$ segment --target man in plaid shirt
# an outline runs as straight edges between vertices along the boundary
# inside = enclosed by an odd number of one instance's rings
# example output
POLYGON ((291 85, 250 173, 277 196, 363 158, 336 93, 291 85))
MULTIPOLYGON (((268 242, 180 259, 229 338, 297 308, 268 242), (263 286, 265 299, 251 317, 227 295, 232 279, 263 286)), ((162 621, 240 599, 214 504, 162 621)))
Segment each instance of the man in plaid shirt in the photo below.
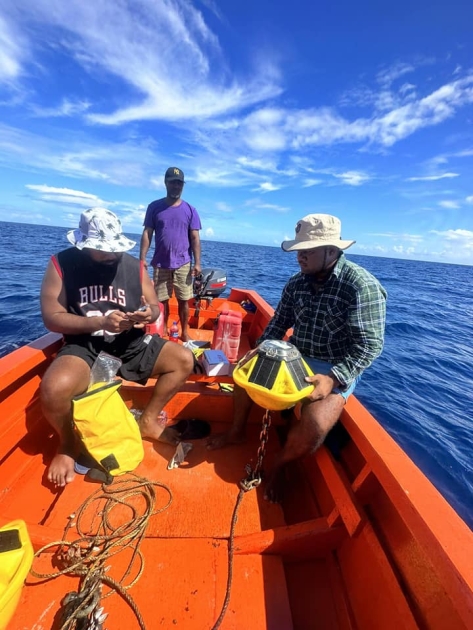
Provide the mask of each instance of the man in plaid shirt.
MULTIPOLYGON (((283 339, 289 329, 294 328, 289 341, 296 346, 314 373, 307 381, 314 385, 313 393, 303 400, 300 421, 293 421, 283 449, 277 457, 267 482, 265 496, 269 500, 275 502, 281 499, 284 465, 317 449, 337 421, 348 397, 353 391, 362 373, 379 355, 383 349, 386 309, 386 292, 376 278, 363 268, 346 259, 342 252, 356 241, 341 240, 341 224, 339 218, 323 214, 310 214, 297 222, 294 240, 282 242, 283 251, 296 251, 300 270, 286 284, 274 315, 258 342, 271 339, 283 339)), ((243 442, 246 421, 252 402, 245 390, 235 386, 234 403, 235 414, 232 426, 228 432, 209 438, 208 448, 212 449, 243 442)))

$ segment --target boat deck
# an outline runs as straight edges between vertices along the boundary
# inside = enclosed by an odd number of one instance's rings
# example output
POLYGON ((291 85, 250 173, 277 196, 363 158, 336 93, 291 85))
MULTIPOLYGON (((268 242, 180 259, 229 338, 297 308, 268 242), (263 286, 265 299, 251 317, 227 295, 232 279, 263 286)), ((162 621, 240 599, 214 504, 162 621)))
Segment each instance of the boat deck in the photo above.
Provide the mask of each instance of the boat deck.
MULTIPOLYGON (((197 440, 183 467, 169 471, 166 466, 175 448, 162 444, 145 443, 145 458, 135 474, 164 483, 172 493, 172 503, 167 509, 151 518, 141 550, 145 559, 144 572, 130 593, 137 604, 147 628, 211 628, 218 616, 224 599, 228 566, 228 541, 232 514, 239 491, 238 482, 244 475, 245 464, 254 461, 259 439, 259 425, 250 423, 247 442, 229 450, 209 451, 197 440)), ((325 628, 339 628, 339 591, 331 582, 337 579, 336 563, 328 548, 322 557, 306 561, 296 560, 296 566, 285 563, 280 555, 261 555, 261 543, 254 537, 265 531, 284 528, 287 523, 281 506, 271 504, 263 499, 263 489, 259 488, 244 495, 235 532, 237 540, 247 547, 235 555, 232 597, 222 628, 283 629, 313 627, 307 620, 307 601, 300 601, 300 620, 297 622, 298 586, 301 578, 300 563, 314 589, 311 605, 314 615, 325 628)), ((31 458, 33 444, 23 444, 29 455, 27 465, 20 466, 15 481, 3 490, 2 513, 3 517, 20 513, 27 522, 41 524, 41 536, 35 529, 30 532, 35 546, 61 539, 64 527, 83 501, 99 487, 79 476, 62 491, 54 492, 45 481, 45 467, 54 452, 55 437, 46 438, 47 449, 41 449, 31 458)), ((61 599, 66 593, 77 588, 78 579, 63 576, 54 580, 40 583, 29 577, 15 619, 15 629, 51 629, 61 599)), ((115 593, 116 602, 109 609, 106 598, 103 603, 110 614, 105 627, 120 629, 137 627, 133 612, 115 593)), ((120 576, 129 560, 127 552, 113 557, 111 575, 120 576)), ((52 573, 51 554, 45 553, 33 565, 38 572, 52 573)), ((267 452, 269 460, 278 446, 276 432, 272 430, 267 452)), ((156 508, 163 506, 168 502, 168 492, 158 488, 156 508)), ((225 429, 225 423, 212 423, 212 432, 225 429)))

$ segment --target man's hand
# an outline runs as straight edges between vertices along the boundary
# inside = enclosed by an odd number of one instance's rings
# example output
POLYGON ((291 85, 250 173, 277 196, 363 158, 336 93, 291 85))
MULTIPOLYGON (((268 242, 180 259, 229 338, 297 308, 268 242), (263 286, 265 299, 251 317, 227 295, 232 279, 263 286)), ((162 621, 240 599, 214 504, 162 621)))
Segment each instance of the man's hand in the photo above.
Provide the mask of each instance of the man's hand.
POLYGON ((145 269, 148 269, 148 264, 146 260, 144 259, 141 260, 141 261, 145 269))
POLYGON ((192 270, 192 276, 195 277, 200 275, 201 273, 201 268, 199 263, 199 265, 195 264, 192 270))
POLYGON ((338 381, 331 375, 315 374, 317 375, 306 377, 305 379, 308 383, 312 383, 314 386, 314 390, 307 398, 313 402, 318 400, 322 400, 326 398, 332 391, 335 387, 339 386, 338 381))
POLYGON ((134 328, 144 328, 145 325, 150 322, 153 316, 152 310, 146 300, 144 296, 141 296, 141 307, 137 310, 133 312, 128 312, 125 314, 128 319, 132 324, 134 328))
POLYGON ((133 322, 129 320, 126 314, 118 310, 114 310, 104 317, 103 329, 108 332, 113 333, 120 333, 130 329, 133 325, 133 322))

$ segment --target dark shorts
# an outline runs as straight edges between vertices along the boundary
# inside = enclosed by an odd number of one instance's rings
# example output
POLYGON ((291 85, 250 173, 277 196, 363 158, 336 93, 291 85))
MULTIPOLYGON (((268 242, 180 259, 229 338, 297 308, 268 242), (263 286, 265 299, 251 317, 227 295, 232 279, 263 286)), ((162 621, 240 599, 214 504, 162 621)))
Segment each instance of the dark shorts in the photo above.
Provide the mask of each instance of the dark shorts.
POLYGON ((145 334, 127 348, 122 346, 118 349, 112 344, 106 344, 103 340, 87 339, 68 342, 59 350, 57 357, 64 356, 75 356, 84 360, 91 368, 100 351, 106 352, 122 360, 122 364, 118 371, 118 375, 127 380, 143 384, 151 377, 158 356, 164 344, 169 343, 158 335, 145 334))
MULTIPOLYGON (((305 356, 303 356, 304 359, 315 374, 327 374, 333 366, 333 364, 313 358, 305 356)), ((333 389, 333 393, 340 394, 346 401, 348 397, 352 394, 361 376, 356 378, 346 390, 342 390, 338 387, 333 389)))

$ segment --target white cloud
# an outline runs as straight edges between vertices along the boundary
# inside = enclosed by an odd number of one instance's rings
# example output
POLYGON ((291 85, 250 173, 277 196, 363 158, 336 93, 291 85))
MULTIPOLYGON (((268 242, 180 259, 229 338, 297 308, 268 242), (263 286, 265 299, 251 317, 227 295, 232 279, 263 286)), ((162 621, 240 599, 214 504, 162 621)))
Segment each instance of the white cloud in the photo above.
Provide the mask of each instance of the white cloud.
POLYGON ((323 180, 319 179, 309 178, 305 180, 304 179, 303 187, 310 187, 323 183, 323 180))
POLYGON ((389 87, 394 81, 408 73, 414 72, 415 68, 412 64, 407 63, 403 62, 398 62, 380 71, 377 76, 377 79, 380 84, 389 87))
POLYGON ((386 232, 382 233, 370 233, 369 236, 373 236, 379 238, 388 238, 392 240, 414 243, 418 243, 423 242, 424 236, 420 234, 401 233, 391 232, 386 232))
POLYGON ((446 240, 453 243, 459 247, 465 247, 469 249, 473 249, 473 231, 466 230, 462 229, 448 229, 450 230, 442 231, 432 230, 431 233, 437 235, 446 240))
POLYGON ((214 232, 213 228, 209 227, 205 229, 204 232, 205 237, 210 238, 214 237, 214 232))
POLYGON ((73 197, 82 198, 89 201, 96 202, 100 199, 98 196, 88 193, 67 188, 61 188, 53 187, 46 185, 37 185, 27 184, 26 188, 42 193, 57 194, 63 196, 68 196, 73 197))
POLYGON ((286 149, 300 150, 305 147, 323 145, 327 146, 342 143, 367 143, 389 147, 425 127, 437 125, 454 115, 458 109, 473 102, 473 73, 463 78, 442 86, 423 98, 415 99, 382 114, 376 114, 369 118, 358 118, 351 121, 337 113, 333 108, 325 107, 301 110, 294 110, 271 107, 258 110, 233 125, 233 130, 248 146, 261 151, 280 151, 286 149))
POLYGON ((338 178, 345 184, 353 186, 358 186, 370 180, 370 176, 360 172, 354 171, 347 171, 342 173, 333 173, 334 177, 338 178))
MULTIPOLYGON (((238 77, 226 66, 217 37, 207 25, 201 12, 186 0, 138 0, 134 3, 122 2, 84 2, 80 0, 23 0, 19 9, 12 0, 4 0, 7 9, 17 16, 17 23, 43 25, 42 29, 35 29, 35 39, 29 42, 29 47, 48 45, 53 38, 56 47, 66 52, 84 71, 93 76, 108 75, 118 78, 129 88, 120 94, 120 106, 113 110, 114 98, 107 100, 101 112, 97 104, 86 117, 92 122, 103 124, 120 124, 136 120, 157 119, 173 121, 215 116, 277 96, 282 90, 278 84, 279 72, 270 59, 261 59, 253 74, 245 77, 238 77)), ((10 71, 18 74, 20 70, 14 68, 10 71)), ((15 59, 10 53, 9 60, 15 59)))
POLYGON ((290 209, 289 207, 281 206, 276 204, 260 203, 255 203, 254 206, 255 207, 262 209, 274 211, 278 213, 285 213, 289 211, 290 209))
POLYGON ((19 78, 22 72, 22 63, 27 56, 23 40, 15 27, 0 15, 0 81, 8 85, 12 85, 13 81, 19 78))
POLYGON ((40 194, 37 199, 43 202, 64 205, 78 205, 86 207, 92 207, 96 206, 109 207, 109 203, 101 199, 96 195, 80 191, 67 188, 59 188, 46 185, 39 185, 27 184, 26 188, 40 194))
POLYGON ((42 107, 35 105, 31 105, 31 110, 36 117, 45 117, 49 118, 60 117, 69 117, 78 115, 86 111, 91 107, 91 103, 86 100, 73 101, 69 99, 64 98, 59 106, 55 107, 42 107))
POLYGON ((101 141, 92 136, 76 133, 63 134, 55 138, 43 136, 0 124, 0 163, 11 168, 15 168, 53 172, 71 177, 96 180, 122 185, 135 186, 143 186, 148 185, 153 173, 157 171, 164 174, 168 157, 161 157, 155 153, 153 143, 147 140, 101 141))
POLYGON ((215 205, 218 210, 225 213, 231 213, 232 211, 232 209, 228 203, 224 202, 217 202, 215 205))
POLYGON ((443 208, 448 209, 457 209, 461 206, 460 205, 457 201, 451 200, 444 200, 438 202, 438 205, 443 208))
POLYGON ((406 179, 406 181, 435 181, 447 178, 454 178, 459 176, 459 173, 447 172, 441 174, 426 176, 411 177, 406 179))
POLYGON ((264 182, 260 183, 258 188, 253 190, 264 193, 267 192, 272 192, 280 189, 282 187, 274 184, 268 181, 269 182, 264 182))
POLYGON ((468 203, 472 203, 473 205, 473 195, 471 196, 466 197, 465 201, 468 203))

